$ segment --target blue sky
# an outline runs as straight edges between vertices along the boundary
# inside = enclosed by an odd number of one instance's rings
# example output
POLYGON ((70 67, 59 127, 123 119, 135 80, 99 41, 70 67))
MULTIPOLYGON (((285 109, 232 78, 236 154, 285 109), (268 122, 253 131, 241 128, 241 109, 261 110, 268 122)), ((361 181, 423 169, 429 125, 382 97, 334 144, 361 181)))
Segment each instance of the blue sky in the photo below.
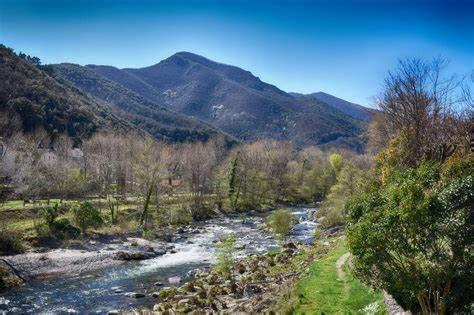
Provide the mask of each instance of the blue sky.
POLYGON ((431 58, 441 56, 451 59, 450 70, 464 76, 474 70, 474 0, 440 1, 435 0, 415 1, 297 1, 225 1, 150 1, 130 0, 50 1, 0 0, 0 42, 16 50, 40 57, 44 63, 71 62, 81 64, 105 64, 120 67, 141 67, 154 64, 178 51, 190 51, 220 62, 235 65, 250 71, 263 80, 284 90, 305 93, 324 91, 357 103, 370 105, 374 96, 379 92, 385 75, 396 63, 397 58, 410 57, 431 58))

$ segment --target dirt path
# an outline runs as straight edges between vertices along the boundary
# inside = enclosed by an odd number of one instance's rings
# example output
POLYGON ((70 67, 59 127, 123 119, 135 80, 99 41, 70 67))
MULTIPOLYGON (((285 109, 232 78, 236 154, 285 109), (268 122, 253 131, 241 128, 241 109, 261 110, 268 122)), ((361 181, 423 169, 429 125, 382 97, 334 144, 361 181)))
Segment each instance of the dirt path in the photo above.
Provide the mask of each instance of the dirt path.
POLYGON ((413 314, 409 311, 404 311, 403 309, 395 300, 391 295, 384 291, 383 294, 384 300, 388 314, 391 315, 411 315, 413 314))
POLYGON ((345 273, 342 267, 347 260, 350 257, 350 253, 348 252, 340 256, 336 262, 336 266, 338 278, 345 283, 344 284, 345 289, 347 289, 347 284, 345 280, 345 273))

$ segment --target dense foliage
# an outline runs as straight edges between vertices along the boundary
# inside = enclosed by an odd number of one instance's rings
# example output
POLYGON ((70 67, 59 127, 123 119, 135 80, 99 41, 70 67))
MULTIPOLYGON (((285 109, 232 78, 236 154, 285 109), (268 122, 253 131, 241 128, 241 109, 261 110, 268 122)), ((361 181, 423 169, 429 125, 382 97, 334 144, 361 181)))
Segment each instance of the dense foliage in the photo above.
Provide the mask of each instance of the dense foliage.
POLYGON ((461 85, 442 75, 442 64, 439 60, 429 63, 414 59, 401 61, 398 68, 388 76, 381 101, 382 115, 374 121, 371 130, 371 144, 378 145, 389 142, 377 156, 374 170, 354 196, 350 199, 345 208, 348 215, 347 234, 348 244, 352 253, 355 271, 365 282, 388 292, 406 309, 427 314, 472 313, 474 275, 472 269, 474 261, 473 251, 474 193, 474 159, 472 148, 472 108, 465 107, 467 98, 459 98, 455 88, 461 85), (450 108, 454 101, 458 107, 455 111, 450 108))
POLYGON ((474 279, 471 267, 474 263, 472 243, 474 236, 473 228, 474 182, 474 157, 454 160, 444 166, 427 162, 419 167, 396 172, 381 186, 374 184, 369 191, 354 198, 348 206, 349 215, 348 242, 354 257, 354 263, 357 273, 368 282, 374 282, 379 287, 388 291, 406 308, 416 311, 422 309, 431 313, 462 312, 469 312, 469 303, 474 297, 471 288, 474 279))

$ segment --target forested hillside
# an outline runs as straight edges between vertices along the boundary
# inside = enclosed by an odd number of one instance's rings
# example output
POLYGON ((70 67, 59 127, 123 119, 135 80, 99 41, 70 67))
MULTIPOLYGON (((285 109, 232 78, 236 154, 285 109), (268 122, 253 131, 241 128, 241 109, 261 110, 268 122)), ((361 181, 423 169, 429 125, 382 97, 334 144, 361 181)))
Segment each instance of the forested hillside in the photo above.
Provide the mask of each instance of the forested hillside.
POLYGON ((0 76, 2 80, 0 87, 0 110, 1 114, 0 121, 0 136, 8 138, 19 132, 34 132, 39 129, 45 130, 50 139, 60 135, 66 135, 70 137, 77 143, 91 135, 98 130, 124 132, 134 129, 129 123, 112 113, 108 107, 97 102, 80 91, 57 81, 32 62, 19 57, 10 49, 4 46, 0 46, 0 76))

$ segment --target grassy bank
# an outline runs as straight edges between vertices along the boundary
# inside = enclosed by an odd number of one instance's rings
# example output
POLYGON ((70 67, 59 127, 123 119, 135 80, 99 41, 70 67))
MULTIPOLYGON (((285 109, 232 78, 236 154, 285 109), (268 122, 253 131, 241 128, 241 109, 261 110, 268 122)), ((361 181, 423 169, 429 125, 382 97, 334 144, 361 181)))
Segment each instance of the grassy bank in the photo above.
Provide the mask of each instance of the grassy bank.
POLYGON ((309 267, 309 272, 301 277, 297 282, 289 299, 285 312, 300 314, 386 314, 383 298, 381 293, 372 290, 360 282, 351 272, 348 266, 348 260, 341 264, 339 274, 336 263, 341 256, 348 252, 342 239, 333 245, 333 247, 326 255, 315 260, 309 267))

